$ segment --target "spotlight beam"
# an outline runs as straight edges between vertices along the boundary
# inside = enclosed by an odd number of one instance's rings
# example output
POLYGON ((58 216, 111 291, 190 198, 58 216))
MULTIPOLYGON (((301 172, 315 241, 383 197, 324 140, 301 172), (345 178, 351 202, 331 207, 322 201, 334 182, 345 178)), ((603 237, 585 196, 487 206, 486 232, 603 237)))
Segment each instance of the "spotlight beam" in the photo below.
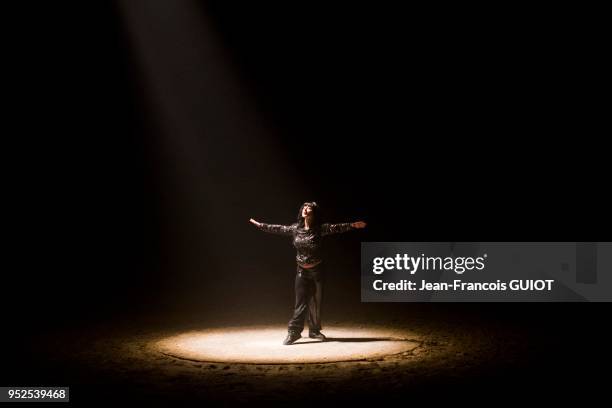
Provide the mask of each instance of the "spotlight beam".
POLYGON ((140 81, 160 135, 150 141, 152 151, 159 161, 162 174, 162 205, 170 216, 166 219, 171 262, 170 269, 193 279, 204 274, 216 285, 231 284, 232 274, 225 272, 245 267, 245 261, 233 255, 237 237, 245 236, 245 230, 252 227, 246 222, 259 208, 263 209, 272 204, 292 209, 309 193, 308 187, 299 182, 296 170, 288 161, 276 137, 276 131, 258 113, 247 90, 237 79, 236 72, 209 19, 195 1, 172 2, 157 0, 121 1, 117 3, 141 74, 140 81), (211 275, 211 269, 219 272, 211 275))

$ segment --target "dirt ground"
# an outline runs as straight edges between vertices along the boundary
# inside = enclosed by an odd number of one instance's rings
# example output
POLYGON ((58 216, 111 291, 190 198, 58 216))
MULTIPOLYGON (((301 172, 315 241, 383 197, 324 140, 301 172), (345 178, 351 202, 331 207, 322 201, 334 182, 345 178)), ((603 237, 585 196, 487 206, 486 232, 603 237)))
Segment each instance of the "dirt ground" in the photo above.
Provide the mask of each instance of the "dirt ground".
MULTIPOLYGON (((409 352, 358 361, 317 364, 231 364, 188 361, 159 353, 150 344, 164 337, 203 327, 206 323, 184 320, 111 322, 84 328, 57 331, 34 337, 21 347, 27 348, 28 356, 22 359, 21 377, 30 383, 34 377, 41 384, 70 384, 72 401, 114 401, 118 398, 141 402, 202 401, 221 404, 247 402, 287 403, 308 405, 320 401, 364 401, 386 399, 393 400, 407 398, 447 397, 457 390, 464 392, 477 384, 492 387, 517 373, 535 369, 533 362, 538 353, 535 340, 541 339, 528 330, 503 323, 438 318, 432 319, 420 315, 413 318, 391 319, 376 322, 391 328, 410 330, 421 345, 409 352), (30 369, 23 369, 24 361, 30 369)), ((329 322, 350 325, 367 325, 370 319, 329 322)), ((13 378, 20 374, 14 369, 13 378)))

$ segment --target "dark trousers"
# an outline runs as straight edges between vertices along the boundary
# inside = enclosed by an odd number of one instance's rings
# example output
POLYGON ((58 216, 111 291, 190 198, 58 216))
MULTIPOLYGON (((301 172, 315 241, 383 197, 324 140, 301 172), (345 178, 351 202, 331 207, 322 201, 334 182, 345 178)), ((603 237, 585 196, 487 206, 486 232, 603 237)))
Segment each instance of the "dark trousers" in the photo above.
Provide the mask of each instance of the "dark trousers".
POLYGON ((322 286, 323 280, 322 263, 312 268, 303 268, 298 265, 295 280, 295 304, 293 316, 289 322, 288 327, 289 331, 301 333, 304 327, 306 316, 308 315, 309 330, 315 332, 321 330, 321 322, 320 313, 322 294, 322 286))

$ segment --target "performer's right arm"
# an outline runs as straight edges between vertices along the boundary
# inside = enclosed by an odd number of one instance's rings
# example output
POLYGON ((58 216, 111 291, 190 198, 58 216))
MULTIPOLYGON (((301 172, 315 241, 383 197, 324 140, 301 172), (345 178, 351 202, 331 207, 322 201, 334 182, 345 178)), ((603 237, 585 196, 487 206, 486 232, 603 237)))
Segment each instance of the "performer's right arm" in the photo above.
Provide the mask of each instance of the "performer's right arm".
POLYGON ((249 221, 261 230, 266 232, 273 233, 281 235, 291 235, 295 229, 295 224, 291 225, 270 224, 258 222, 253 219, 249 221))

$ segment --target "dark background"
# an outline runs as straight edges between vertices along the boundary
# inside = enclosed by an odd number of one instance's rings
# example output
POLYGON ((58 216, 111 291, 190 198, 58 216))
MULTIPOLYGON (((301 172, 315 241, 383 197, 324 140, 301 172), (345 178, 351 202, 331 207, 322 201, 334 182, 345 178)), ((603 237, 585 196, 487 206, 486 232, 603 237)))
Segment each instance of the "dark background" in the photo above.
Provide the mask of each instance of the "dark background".
MULTIPOLYGON (((8 141, 10 201, 16 209, 7 214, 12 227, 8 258, 12 263, 3 273, 3 307, 7 321, 26 337, 48 327, 71 327, 131 315, 163 313, 248 313, 253 316, 291 309, 294 252, 288 239, 262 234, 247 222, 249 218, 272 223, 293 223, 301 202, 317 200, 329 221, 367 221, 367 229, 329 239, 327 264, 332 265, 325 308, 349 309, 359 302, 359 259, 360 241, 601 241, 608 240, 607 155, 598 121, 604 110, 599 101, 601 60, 597 24, 588 24, 591 14, 578 10, 554 8, 493 9, 454 7, 304 4, 297 5, 226 2, 196 3, 189 11, 192 21, 201 21, 208 31, 194 31, 184 38, 201 38, 202 44, 213 42, 219 51, 187 63, 181 61, 202 51, 167 35, 182 26, 167 4, 158 8, 163 18, 149 20, 148 37, 161 70, 149 69, 129 32, 130 20, 121 2, 38 4, 15 12, 7 62, 8 141), (162 89, 154 87, 158 73, 165 72, 162 89)), ((581 334, 574 341, 593 342, 606 314, 601 304, 500 304, 486 307, 439 305, 440 310, 481 314, 536 326, 541 323, 581 334)), ((147 8, 135 2, 131 11, 147 8)))

